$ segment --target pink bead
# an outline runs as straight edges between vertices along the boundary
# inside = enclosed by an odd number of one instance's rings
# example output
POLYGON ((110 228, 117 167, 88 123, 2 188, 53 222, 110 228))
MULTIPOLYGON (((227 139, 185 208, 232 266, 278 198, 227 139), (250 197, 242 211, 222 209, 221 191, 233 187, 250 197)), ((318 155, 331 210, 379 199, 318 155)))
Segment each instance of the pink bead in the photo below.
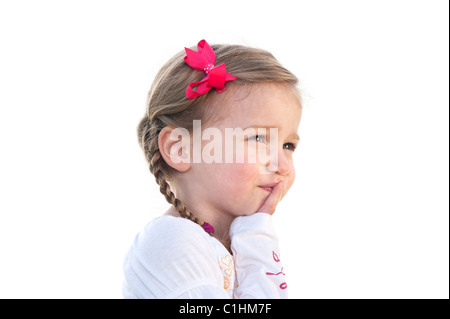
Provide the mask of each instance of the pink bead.
POLYGON ((214 233, 214 229, 213 226, 212 226, 209 224, 205 222, 202 226, 203 229, 208 233, 214 233))

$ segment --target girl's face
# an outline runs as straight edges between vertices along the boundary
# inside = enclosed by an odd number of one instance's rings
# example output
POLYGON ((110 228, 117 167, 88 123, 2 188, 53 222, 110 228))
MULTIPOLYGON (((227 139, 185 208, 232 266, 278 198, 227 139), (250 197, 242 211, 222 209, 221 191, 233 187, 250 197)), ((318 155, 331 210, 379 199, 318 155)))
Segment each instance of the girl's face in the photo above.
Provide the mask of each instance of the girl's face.
POLYGON ((202 159, 200 163, 191 162, 191 168, 186 173, 182 174, 188 186, 187 192, 202 208, 215 213, 236 216, 250 215, 256 212, 269 196, 272 187, 280 181, 284 181, 283 197, 293 184, 295 177, 293 155, 299 140, 297 133, 301 117, 301 105, 292 88, 277 84, 254 85, 249 92, 245 89, 238 89, 234 91, 222 102, 217 102, 210 107, 218 109, 220 119, 208 125, 202 124, 203 137, 202 142, 202 159), (206 129, 211 133, 205 134, 206 129))

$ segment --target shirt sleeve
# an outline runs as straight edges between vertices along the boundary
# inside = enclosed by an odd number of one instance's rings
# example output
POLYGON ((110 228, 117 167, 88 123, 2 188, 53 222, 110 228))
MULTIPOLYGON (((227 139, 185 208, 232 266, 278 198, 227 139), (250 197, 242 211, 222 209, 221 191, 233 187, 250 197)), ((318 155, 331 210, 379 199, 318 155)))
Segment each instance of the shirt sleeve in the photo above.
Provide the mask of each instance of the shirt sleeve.
POLYGON ((235 269, 238 286, 233 294, 236 299, 254 298, 262 299, 271 298, 275 299, 288 297, 285 276, 279 256, 278 240, 272 222, 272 216, 265 213, 258 213, 248 216, 237 217, 233 222, 230 229, 231 245, 235 262, 235 269))
POLYGON ((210 241, 209 235, 204 232, 198 225, 184 219, 166 216, 158 221, 149 224, 136 238, 125 259, 124 266, 125 280, 123 286, 123 294, 125 298, 230 298, 223 287, 223 277, 218 266, 215 250, 210 241))

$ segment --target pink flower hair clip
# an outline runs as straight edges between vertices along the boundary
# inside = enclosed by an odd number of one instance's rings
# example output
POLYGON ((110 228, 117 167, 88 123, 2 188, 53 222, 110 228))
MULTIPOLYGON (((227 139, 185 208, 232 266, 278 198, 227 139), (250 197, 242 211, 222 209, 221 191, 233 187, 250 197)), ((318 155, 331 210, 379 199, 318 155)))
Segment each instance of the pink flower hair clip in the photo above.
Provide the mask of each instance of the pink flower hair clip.
POLYGON ((204 71, 206 76, 199 82, 193 82, 189 84, 186 90, 186 97, 189 99, 193 99, 210 91, 214 86, 219 94, 226 89, 225 84, 226 81, 237 80, 232 74, 226 72, 225 64, 221 64, 217 66, 214 65, 216 58, 215 52, 205 40, 202 40, 197 44, 198 52, 185 48, 186 54, 184 61, 195 70, 204 71), (198 86, 196 91, 192 90, 194 86, 198 86))

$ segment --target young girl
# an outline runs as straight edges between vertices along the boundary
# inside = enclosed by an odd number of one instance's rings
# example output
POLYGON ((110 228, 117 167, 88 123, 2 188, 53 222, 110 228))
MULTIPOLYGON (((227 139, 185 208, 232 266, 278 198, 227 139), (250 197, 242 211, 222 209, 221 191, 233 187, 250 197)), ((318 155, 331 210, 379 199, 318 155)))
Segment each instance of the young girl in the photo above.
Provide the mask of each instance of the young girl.
POLYGON ((287 298, 287 288, 276 235, 272 223, 272 216, 278 203, 294 182, 293 153, 299 141, 297 133, 301 115, 300 96, 296 88, 297 78, 287 70, 267 51, 238 45, 210 45, 202 39, 196 48, 186 49, 169 60, 158 73, 149 93, 147 111, 138 128, 139 142, 162 193, 171 206, 165 214, 149 223, 137 236, 124 261, 125 280, 123 290, 124 298, 287 298))

